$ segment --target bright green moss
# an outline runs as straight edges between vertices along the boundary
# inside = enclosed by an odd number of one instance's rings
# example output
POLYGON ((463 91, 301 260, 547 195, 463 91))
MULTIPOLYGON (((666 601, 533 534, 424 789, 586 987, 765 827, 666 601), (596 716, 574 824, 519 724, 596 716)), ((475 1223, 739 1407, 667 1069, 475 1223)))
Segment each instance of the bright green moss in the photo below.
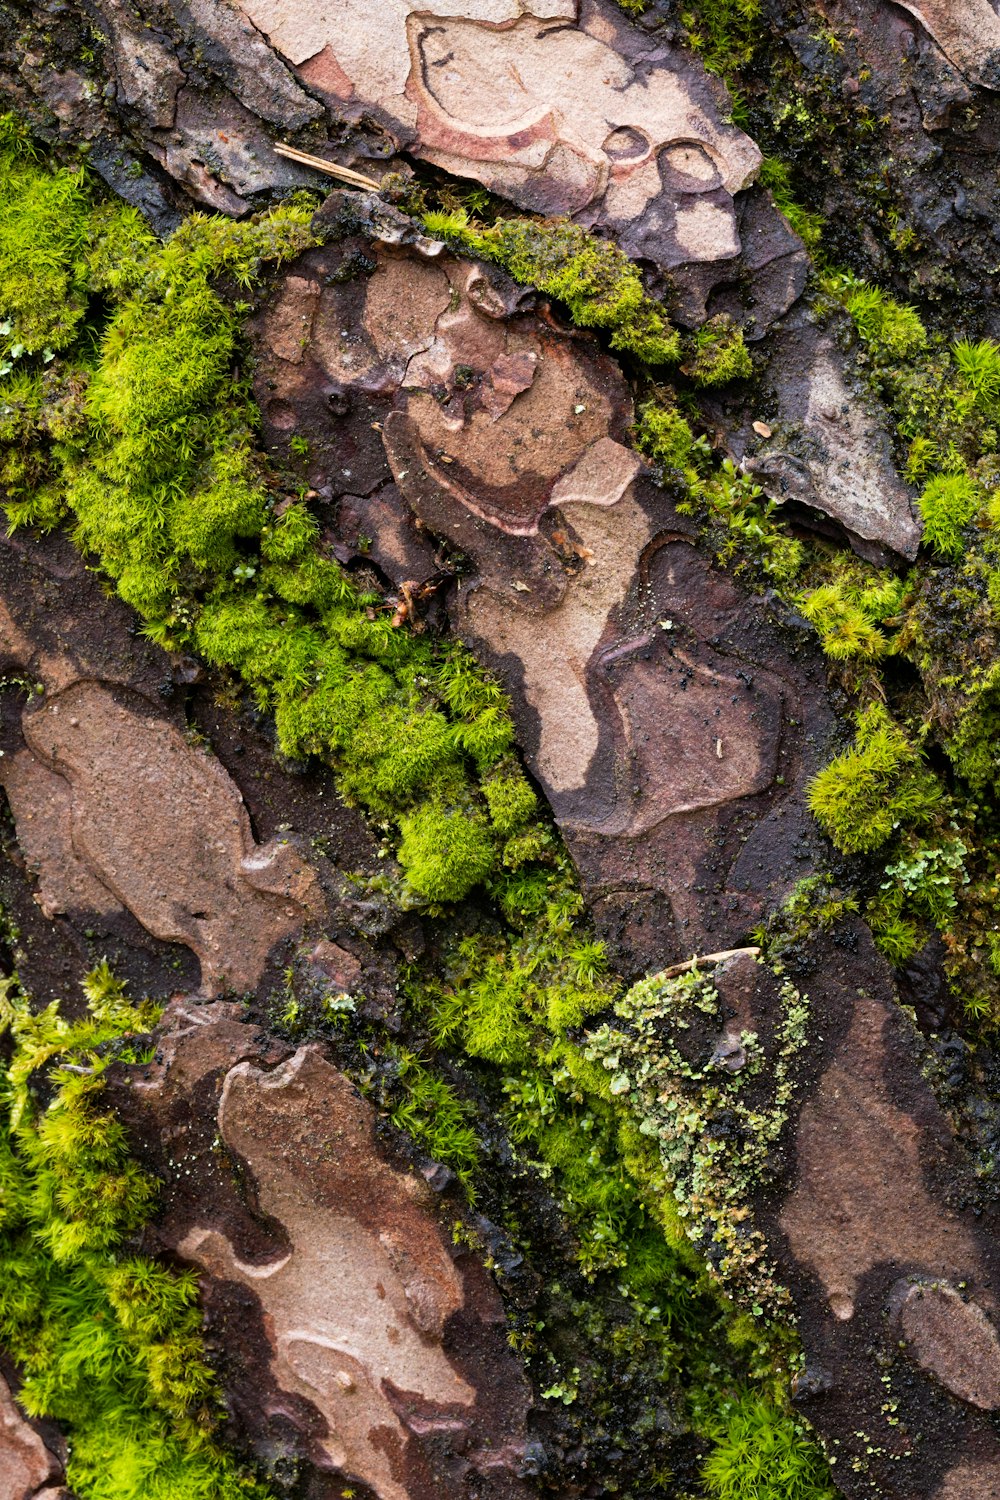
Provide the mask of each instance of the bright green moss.
POLYGON ((993 413, 1000 398, 1000 344, 990 339, 975 341, 964 339, 956 342, 953 347, 953 355, 956 366, 962 378, 973 393, 977 404, 989 413, 993 413))
POLYGON ((881 704, 876 703, 859 713, 854 747, 840 755, 814 777, 808 792, 809 808, 837 848, 845 853, 869 853, 883 846, 901 824, 918 822, 931 814, 940 803, 943 795, 940 785, 922 765, 920 755, 881 704))
POLYGON ((892 966, 897 967, 905 963, 920 948, 923 934, 921 926, 903 914, 905 896, 901 890, 889 895, 878 897, 867 905, 865 915, 876 945, 892 966))
POLYGON ((695 438, 689 423, 669 397, 661 392, 657 399, 647 401, 639 408, 636 429, 636 438, 639 447, 667 470, 679 470, 684 475, 690 473, 696 477, 699 471, 698 466, 710 457, 709 445, 704 438, 695 438))
POLYGON ((845 284, 841 292, 844 305, 854 321, 861 337, 876 353, 893 358, 904 357, 912 354, 926 345, 928 338, 922 322, 914 307, 898 302, 874 286, 842 277, 845 284))
POLYGON ((980 486, 966 473, 938 474, 927 483, 918 499, 918 504, 924 524, 923 542, 941 555, 953 558, 961 555, 964 545, 962 532, 975 517, 983 503, 983 494, 980 486))
MULTIPOLYGON (((56 173, 9 150, 8 219, 22 234, 33 215, 44 242, 49 222, 36 212, 37 203, 70 192, 79 318, 97 320, 63 358, 16 365, 0 383, 0 472, 12 524, 64 524, 144 619, 146 633, 168 649, 194 649, 245 680, 262 709, 274 711, 282 751, 289 756, 321 755, 338 765, 343 794, 380 818, 406 819, 400 853, 414 893, 431 902, 459 899, 504 859, 510 867, 543 851, 526 843, 536 801, 518 772, 497 773, 514 740, 504 695, 461 649, 393 627, 380 595, 364 594, 320 547, 318 523, 303 501, 275 503, 255 443, 256 412, 236 371, 241 311, 218 292, 221 279, 250 288, 263 272, 314 244, 310 204, 293 200, 246 222, 193 215, 161 246, 131 211, 95 202, 85 178, 56 173), (479 778, 493 774, 488 796, 479 778)), ((579 307, 616 296, 612 277, 601 283, 596 271, 576 292, 579 307)), ((637 273, 622 259, 631 276, 621 305, 633 306, 637 273)), ((59 240, 45 253, 66 260, 59 240)))
POLYGON ((529 284, 564 303, 577 326, 610 331, 611 348, 631 354, 646 364, 677 363, 681 354, 681 340, 656 301, 645 292, 639 270, 612 242, 600 239, 569 221, 542 222, 523 219, 500 219, 488 227, 474 225, 464 211, 434 212, 425 215, 426 229, 465 251, 499 263, 516 281, 529 284))
POLYGON ((90 1014, 76 1023, 63 1020, 56 1004, 35 1015, 13 979, 2 981, 0 1025, 10 1036, 11 1055, 3 1070, 0 1116, 0 1340, 24 1379, 17 1398, 29 1414, 56 1420, 69 1441, 68 1483, 82 1500, 266 1500, 263 1490, 214 1445, 218 1393, 203 1357, 196 1279, 130 1253, 127 1243, 152 1210, 157 1185, 131 1160, 121 1122, 100 1107, 105 1072, 110 1063, 142 1061, 143 1037, 158 1015, 151 1005, 132 1006, 104 963, 85 983, 90 1014))
POLYGON ((677 509, 701 519, 719 560, 726 565, 737 559, 736 572, 752 559, 775 584, 790 584, 802 569, 804 547, 777 523, 781 507, 763 493, 750 474, 738 469, 729 457, 718 462, 705 436, 694 437, 689 421, 681 414, 670 394, 663 392, 640 406, 635 434, 637 445, 661 465, 665 482, 683 487, 684 495, 677 509))
POLYGON ((831 581, 799 596, 797 603, 802 615, 815 626, 825 652, 833 661, 874 660, 884 655, 891 648, 886 624, 895 620, 901 608, 905 590, 903 582, 890 574, 874 578, 856 564, 846 560, 840 568, 830 568, 831 581))
POLYGON ((760 0, 694 0, 684 6, 680 18, 686 30, 688 42, 699 54, 708 70, 726 77, 750 61, 758 43, 760 32, 760 0))
POLYGON ((717 314, 697 330, 692 339, 693 355, 684 368, 697 386, 714 387, 730 383, 735 380, 749 378, 753 372, 752 362, 744 341, 743 331, 728 314, 717 314))
POLYGON ((460 808, 427 800, 400 819, 401 840, 399 848, 399 860, 415 893, 433 903, 457 901, 488 875, 494 863, 495 853, 489 826, 484 818, 460 808))
POLYGON ((830 1482, 826 1461, 801 1422, 748 1393, 726 1411, 716 1431, 716 1446, 703 1467, 702 1475, 710 1500, 836 1500, 837 1492, 830 1482))
POLYGON ((34 165, 32 146, 7 116, 0 123, 0 349, 6 348, 6 359, 0 359, 0 367, 23 352, 29 354, 62 349, 73 340, 86 310, 88 201, 81 170, 66 169, 43 173, 34 165))
POLYGON ((493 825, 499 835, 507 836, 519 830, 535 816, 538 810, 537 798, 529 782, 512 758, 508 764, 498 768, 496 772, 484 780, 483 788, 493 825))

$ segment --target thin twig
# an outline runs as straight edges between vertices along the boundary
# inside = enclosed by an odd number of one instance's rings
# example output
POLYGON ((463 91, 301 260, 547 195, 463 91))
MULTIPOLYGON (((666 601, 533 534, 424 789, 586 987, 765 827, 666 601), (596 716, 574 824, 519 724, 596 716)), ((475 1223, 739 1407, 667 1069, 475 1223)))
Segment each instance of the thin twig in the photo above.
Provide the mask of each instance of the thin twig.
POLYGON ((756 956, 760 954, 760 948, 756 946, 750 946, 731 949, 700 956, 696 955, 691 958, 668 967, 655 976, 658 979, 667 979, 675 977, 685 972, 692 971, 700 966, 718 963, 728 958, 746 954, 756 956))
POLYGON ((302 165, 308 166, 344 181, 354 186, 365 188, 374 191, 379 191, 381 185, 378 181, 350 169, 303 151, 296 147, 278 142, 273 145, 274 152, 302 165))

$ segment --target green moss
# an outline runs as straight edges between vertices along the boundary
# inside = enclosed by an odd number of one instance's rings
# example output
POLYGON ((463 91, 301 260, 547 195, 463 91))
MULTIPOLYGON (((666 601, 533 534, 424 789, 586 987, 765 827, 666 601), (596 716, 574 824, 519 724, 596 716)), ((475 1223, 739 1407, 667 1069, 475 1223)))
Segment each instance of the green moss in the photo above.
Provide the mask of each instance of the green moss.
POLYGON ((814 777, 808 792, 809 808, 837 848, 845 853, 870 853, 886 844, 900 824, 920 823, 939 806, 943 794, 940 785, 922 765, 920 755, 881 704, 877 703, 858 713, 855 746, 840 755, 814 777))
POLYGON ((688 421, 682 414, 668 393, 662 391, 656 399, 648 400, 639 407, 636 429, 636 439, 639 447, 667 471, 680 471, 680 476, 698 478, 701 465, 711 458, 709 444, 704 437, 696 439, 688 421))
POLYGON ((883 890, 900 891, 910 897, 913 905, 941 930, 947 930, 958 907, 957 891, 970 882, 965 863, 969 850, 961 839, 953 837, 933 844, 917 840, 893 863, 886 866, 885 873, 888 878, 883 890))
POLYGON ((694 437, 688 418, 682 415, 670 393, 662 391, 640 406, 635 432, 637 445, 659 463, 664 481, 683 492, 677 509, 699 517, 721 563, 737 562, 737 572, 750 560, 774 583, 789 584, 801 570, 805 550, 798 540, 788 536, 777 522, 781 509, 746 472, 739 470, 729 457, 718 461, 704 436, 694 437))
POLYGON ((902 581, 890 574, 874 576, 850 560, 844 560, 842 564, 829 570, 830 581, 799 596, 797 602, 802 615, 815 626, 825 653, 835 661, 874 660, 890 651, 890 636, 887 627, 896 620, 903 603, 905 587, 902 581))
MULTIPOLYGON (((0 384, 0 435, 7 515, 13 524, 69 525, 75 541, 113 581, 120 596, 144 617, 146 634, 169 649, 194 649, 243 678, 263 709, 274 711, 281 749, 289 756, 320 755, 338 765, 343 795, 402 828, 400 857, 414 893, 430 902, 459 899, 496 867, 535 857, 526 836, 536 806, 530 789, 511 766, 512 725, 503 694, 461 649, 393 627, 380 595, 366 594, 321 550, 318 523, 303 501, 275 503, 255 439, 257 414, 237 369, 243 311, 220 293, 221 284, 250 288, 264 272, 312 245, 311 204, 296 199, 242 222, 193 215, 161 246, 129 211, 98 202, 85 178, 52 172, 6 148, 8 223, 48 244, 50 225, 41 209, 55 193, 71 219, 80 315, 65 335, 65 358, 17 365, 0 384)), ((581 271, 575 284, 578 308, 642 311, 635 268, 623 292, 595 264, 588 291, 581 271)), ((61 239, 44 252, 64 264, 61 239)))
POLYGON ((483 818, 458 808, 431 801, 422 803, 399 820, 402 837, 399 849, 399 859, 411 886, 419 895, 434 903, 458 900, 488 875, 494 864, 495 852, 488 824, 483 818))
POLYGON ((531 285, 564 303, 577 326, 610 331, 610 346, 651 365, 677 363, 681 354, 681 340, 656 301, 645 292, 639 270, 612 242, 595 237, 571 222, 500 219, 488 227, 474 225, 463 210, 425 214, 426 229, 464 251, 499 263, 516 281, 531 285))
POLYGON ((703 1467, 702 1476, 710 1500, 836 1500, 837 1492, 830 1481, 826 1461, 801 1422, 748 1393, 726 1411, 717 1429, 716 1446, 703 1467))
POLYGON ((0 335, 7 348, 0 367, 23 354, 62 349, 74 340, 86 308, 88 229, 87 196, 81 170, 64 169, 50 173, 37 170, 30 142, 8 115, 0 120, 0 335))
POLYGON ((398 1082, 398 1097, 389 1111, 389 1118, 397 1128, 406 1132, 434 1159, 450 1167, 465 1187, 471 1203, 475 1201, 475 1172, 480 1162, 480 1146, 473 1122, 474 1111, 459 1098, 454 1089, 433 1073, 411 1052, 398 1047, 394 1052, 398 1082))
POLYGON ((753 365, 744 340, 743 331, 728 314, 719 314, 709 319, 692 337, 692 356, 683 368, 697 386, 714 387, 750 377, 753 372, 753 365))
POLYGON ((848 278, 841 278, 842 286, 838 289, 847 310, 854 321, 861 338, 878 353, 894 358, 909 356, 927 344, 927 334, 919 315, 911 306, 897 302, 877 287, 848 278))
POLYGON ((123 1127, 100 1103, 108 1065, 143 1061, 144 1035, 157 1017, 155 1007, 131 1005, 105 964, 85 984, 89 1014, 75 1023, 63 1019, 56 1003, 35 1015, 13 979, 4 980, 0 997, 0 1026, 10 1034, 11 1052, 3 1073, 0 1143, 0 1339, 24 1378, 17 1398, 29 1415, 56 1420, 68 1435, 67 1481, 80 1500, 266 1500, 262 1489, 219 1450, 212 1435, 218 1416, 217 1391, 202 1350, 196 1279, 190 1273, 171 1270, 133 1253, 130 1241, 153 1207, 157 1185, 131 1161, 123 1127))
POLYGON ((761 25, 760 0, 701 0, 701 3, 687 3, 681 12, 681 20, 686 30, 688 42, 700 55, 707 69, 727 78, 751 60, 759 41, 761 25))
POLYGON ((923 542, 944 557, 958 557, 964 547, 963 532, 983 505, 983 494, 980 486, 966 473, 936 475, 927 483, 918 499, 918 504, 924 524, 923 542))
POLYGON ((1000 344, 993 340, 972 341, 964 339, 956 342, 953 347, 953 358, 960 375, 974 395, 977 405, 992 415, 1000 398, 1000 344))
POLYGON ((908 895, 898 882, 889 880, 882 883, 880 890, 865 906, 865 915, 876 945, 892 965, 897 967, 905 963, 919 948, 927 936, 926 923, 917 920, 907 912, 908 895))
POLYGON ((521 830, 538 812, 538 800, 529 782, 515 761, 511 759, 508 764, 498 767, 494 773, 484 779, 483 789, 493 826, 500 835, 508 836, 521 830))

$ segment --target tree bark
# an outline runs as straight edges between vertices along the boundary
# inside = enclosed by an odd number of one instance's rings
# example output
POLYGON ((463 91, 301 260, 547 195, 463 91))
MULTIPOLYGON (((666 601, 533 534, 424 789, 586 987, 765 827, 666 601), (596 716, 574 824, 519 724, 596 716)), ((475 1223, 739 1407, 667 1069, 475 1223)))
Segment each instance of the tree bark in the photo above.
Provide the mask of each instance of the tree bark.
MULTIPOLYGON (((0 3, 0 92, 57 162, 81 161, 164 237, 197 210, 241 220, 305 188, 326 195, 314 221, 317 244, 259 281, 246 331, 261 450, 275 473, 297 474, 323 550, 369 590, 400 630, 464 642, 505 689, 521 758, 574 867, 588 923, 624 986, 707 975, 718 1008, 678 1022, 681 989, 667 990, 648 1053, 671 1046, 697 1079, 725 1075, 746 1093, 703 1119, 720 1141, 776 1127, 765 1167, 733 1188, 761 1259, 741 1283, 721 1249, 723 1212, 681 1258, 694 1292, 754 1321, 765 1281, 802 1346, 801 1368, 733 1354, 732 1392, 780 1390, 822 1440, 842 1495, 965 1500, 1000 1492, 1000 1305, 992 1136, 993 1045, 949 999, 940 939, 893 969, 858 909, 885 887, 880 855, 836 853, 808 809, 815 776, 851 741, 856 683, 829 660, 794 595, 713 545, 676 471, 636 445, 636 420, 666 379, 613 336, 574 326, 563 300, 419 220, 420 193, 494 217, 554 217, 624 251, 681 334, 683 408, 709 462, 760 486, 790 536, 841 561, 925 582, 934 575, 898 417, 870 383, 870 348, 829 288, 832 266, 919 302, 933 339, 994 335, 1000 18, 987 0, 917 8, 874 0, 768 7, 731 79, 746 87, 738 109, 696 55, 672 5, 631 18, 606 0, 455 7, 63 0, 42 8, 0 3), (762 153, 788 161, 827 229, 811 254, 761 179, 762 153), (705 336, 741 326, 753 379, 696 380, 705 336), (283 141, 377 182, 380 191, 331 183, 273 149, 283 141), (788 1041, 789 987, 809 1003, 801 1034, 788 1041), (822 893, 801 918, 786 903, 802 889, 822 893)), ((13 530, 0 548, 7 857, 0 894, 17 934, 7 955, 38 1007, 61 997, 104 955, 136 994, 166 1001, 149 1062, 112 1068, 105 1094, 139 1161, 165 1184, 141 1252, 198 1270, 206 1335, 224 1395, 226 1442, 264 1467, 275 1493, 326 1496, 705 1494, 708 1436, 689 1424, 677 1368, 658 1384, 641 1352, 601 1370, 620 1311, 615 1269, 585 1274, 564 1196, 501 1114, 518 1064, 488 1068, 449 1043, 435 1062, 475 1119, 485 1163, 478 1201, 405 1130, 399 1070, 434 1053, 426 1018, 401 996, 408 975, 459 988, 448 943, 502 931, 487 892, 435 905, 384 892, 389 826, 342 802, 329 766, 285 760, 269 722, 234 678, 145 639, 62 534, 13 530), (364 1031, 328 1025, 341 1006, 364 1031)), ((65 1455, 56 1432, 14 1413, 0 1437, 17 1496, 49 1494, 65 1455)), ((585 1056, 600 1020, 582 1013, 566 1034, 585 1056)), ((919 690, 901 668, 880 691, 894 704, 919 690)), ((936 770, 950 742, 928 698, 936 770)), ((993 792, 983 791, 977 816, 989 846, 993 792)))

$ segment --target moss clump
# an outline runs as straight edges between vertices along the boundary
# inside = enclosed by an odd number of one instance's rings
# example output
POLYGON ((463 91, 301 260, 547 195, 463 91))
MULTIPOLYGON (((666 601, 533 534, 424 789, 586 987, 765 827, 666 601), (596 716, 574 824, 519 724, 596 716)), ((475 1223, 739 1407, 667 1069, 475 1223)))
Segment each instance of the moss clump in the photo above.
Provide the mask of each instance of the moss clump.
POLYGON ((790 583, 800 572, 805 554, 801 543, 776 524, 781 507, 729 459, 717 460, 705 436, 695 437, 689 421, 681 412, 672 393, 662 390, 640 406, 635 432, 637 446, 660 464, 664 481, 683 492, 677 509, 700 518, 721 563, 737 561, 736 572, 752 561, 774 583, 790 583))
POLYGON ((21 355, 55 351, 67 346, 74 339, 86 309, 88 239, 87 196, 81 170, 64 169, 51 173, 39 171, 34 162, 35 154, 27 135, 9 115, 0 117, 0 156, 4 165, 0 180, 0 335, 6 343, 5 364, 21 355))
POLYGON ((858 713, 854 747, 840 755, 814 777, 808 795, 810 809, 837 848, 844 853, 869 853, 885 845, 900 825, 918 822, 932 814, 944 796, 939 783, 922 765, 920 754, 881 704, 876 703, 858 713))
POLYGON ((611 242, 597 238, 569 221, 542 222, 523 219, 500 219, 488 227, 474 224, 464 210, 426 213, 424 220, 427 230, 465 251, 500 264, 516 281, 529 284, 564 303, 577 326, 610 331, 610 346, 651 365, 676 363, 682 354, 680 336, 670 324, 659 304, 645 292, 638 268, 611 242))
POLYGON ((748 1392, 725 1413, 715 1432, 716 1446, 703 1467, 702 1476, 710 1500, 836 1500, 837 1492, 830 1482, 828 1467, 818 1447, 810 1439, 804 1426, 792 1416, 781 1413, 748 1392))
POLYGON ((882 657, 891 649, 889 627, 898 617, 905 594, 905 584, 891 574, 874 577, 850 560, 829 569, 830 581, 800 595, 797 601, 801 614, 815 626, 825 653, 838 663, 853 660, 871 661, 882 657))
POLYGON ((990 414, 994 413, 1000 400, 1000 344, 993 340, 972 341, 965 339, 956 342, 953 347, 954 362, 959 373, 973 394, 977 405, 990 414))
POLYGON ((927 345, 927 333, 915 309, 890 297, 877 287, 848 278, 841 278, 840 293, 843 303, 853 320, 862 339, 880 354, 895 358, 911 355, 927 345))
POLYGON ((681 412, 669 393, 661 391, 655 399, 648 400, 639 407, 636 435, 638 446, 666 470, 671 478, 676 470, 682 479, 696 479, 711 456, 709 444, 704 437, 695 438, 690 423, 681 412))
POLYGON ((749 378, 753 372, 753 365, 744 340, 743 331, 728 314, 718 314, 707 321, 693 336, 691 343, 691 357, 682 368, 699 387, 714 387, 730 383, 735 380, 749 378))
POLYGON ((983 505, 983 490, 968 473, 938 474, 927 483, 918 499, 918 504, 924 524, 924 542, 940 555, 955 558, 963 551, 963 532, 983 505))
POLYGON ((802 240, 807 250, 815 257, 820 255, 824 222, 822 215, 804 208, 793 195, 791 179, 791 170, 788 164, 774 157, 765 157, 761 164, 758 175, 758 183, 770 189, 776 205, 802 240))
POLYGON ((430 800, 421 804, 400 819, 401 838, 399 857, 411 887, 420 896, 433 903, 456 901, 488 875, 494 863, 495 853, 487 819, 430 800))
POLYGON ((24 1377, 17 1399, 29 1414, 58 1421, 69 1438, 68 1482, 80 1500, 266 1500, 265 1492, 218 1449, 212 1438, 218 1410, 214 1380, 202 1353, 196 1278, 153 1263, 130 1250, 130 1240, 151 1211, 157 1186, 131 1161, 122 1125, 100 1106, 105 1071, 112 1062, 143 1062, 143 1037, 157 1017, 156 1008, 130 1004, 104 964, 85 983, 89 1014, 78 1022, 64 1020, 55 1004, 35 1015, 13 979, 2 981, 0 1027, 10 1035, 11 1058, 4 1068, 0 1132, 0 1338, 24 1377))

